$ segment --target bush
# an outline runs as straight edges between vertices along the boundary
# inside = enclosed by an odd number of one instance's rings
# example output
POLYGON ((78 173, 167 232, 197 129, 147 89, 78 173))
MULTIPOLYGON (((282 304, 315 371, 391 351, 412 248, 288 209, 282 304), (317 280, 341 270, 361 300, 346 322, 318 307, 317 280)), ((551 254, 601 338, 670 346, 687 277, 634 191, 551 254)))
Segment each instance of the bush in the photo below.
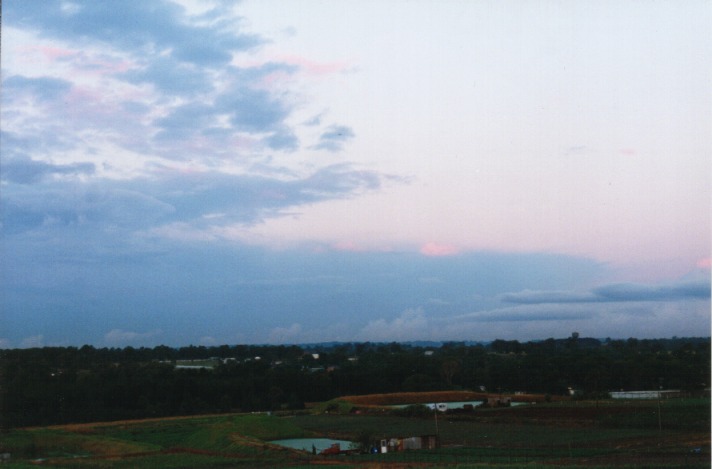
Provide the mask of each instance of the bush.
POLYGON ((423 418, 430 417, 433 412, 428 406, 421 404, 415 404, 400 408, 395 409, 391 412, 395 415, 403 417, 410 417, 423 418))

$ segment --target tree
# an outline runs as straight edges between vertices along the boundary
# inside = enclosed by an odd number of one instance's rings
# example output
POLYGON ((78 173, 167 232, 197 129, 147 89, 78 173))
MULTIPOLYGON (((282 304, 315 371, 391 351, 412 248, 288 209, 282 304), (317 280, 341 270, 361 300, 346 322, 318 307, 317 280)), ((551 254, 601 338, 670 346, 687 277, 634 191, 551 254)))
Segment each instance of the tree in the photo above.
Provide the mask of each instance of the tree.
POLYGON ((461 367, 459 361, 452 359, 448 359, 443 362, 441 366, 441 374, 448 386, 452 386, 452 380, 454 375, 460 371, 461 367))

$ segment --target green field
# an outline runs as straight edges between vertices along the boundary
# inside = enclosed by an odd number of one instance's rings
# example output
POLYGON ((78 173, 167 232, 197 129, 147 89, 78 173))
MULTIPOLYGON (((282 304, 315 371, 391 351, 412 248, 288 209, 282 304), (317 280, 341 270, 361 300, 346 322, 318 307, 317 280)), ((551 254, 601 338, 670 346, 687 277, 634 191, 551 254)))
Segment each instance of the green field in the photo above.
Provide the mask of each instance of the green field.
POLYGON ((580 467, 606 468, 640 467, 710 467, 710 402, 704 399, 676 399, 662 402, 659 408, 657 401, 616 401, 555 403, 503 409, 480 409, 468 414, 440 415, 436 423, 434 415, 421 418, 398 417, 380 409, 359 415, 347 412, 348 406, 335 407, 345 412, 273 415, 261 414, 242 414, 71 425, 13 430, 1 435, 0 452, 11 453, 10 467, 104 468, 303 467, 317 463, 338 467, 461 467, 545 468, 580 467), (266 443, 276 439, 324 436, 353 440, 364 434, 374 439, 432 434, 438 432, 442 446, 437 449, 384 454, 324 457, 282 448, 266 443))

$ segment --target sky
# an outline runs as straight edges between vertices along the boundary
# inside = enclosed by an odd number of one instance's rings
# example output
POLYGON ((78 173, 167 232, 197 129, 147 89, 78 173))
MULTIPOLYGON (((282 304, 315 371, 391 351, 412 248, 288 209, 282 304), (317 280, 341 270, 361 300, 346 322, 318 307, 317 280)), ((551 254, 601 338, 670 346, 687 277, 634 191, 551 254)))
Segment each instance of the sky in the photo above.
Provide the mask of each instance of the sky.
POLYGON ((181 1, 5 0, 2 11, 0 174, 1 245, 0 348, 95 345, 104 347, 429 340, 436 341, 538 340, 551 337, 650 338, 710 336, 710 216, 712 160, 712 3, 705 1, 421 0, 181 1))

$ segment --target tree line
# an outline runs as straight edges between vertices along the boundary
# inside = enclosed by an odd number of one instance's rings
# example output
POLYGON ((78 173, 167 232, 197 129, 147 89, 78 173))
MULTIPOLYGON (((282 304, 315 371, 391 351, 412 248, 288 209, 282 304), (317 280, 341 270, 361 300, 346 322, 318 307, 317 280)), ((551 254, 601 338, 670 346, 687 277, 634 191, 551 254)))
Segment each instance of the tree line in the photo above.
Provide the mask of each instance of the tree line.
POLYGON ((256 411, 303 408, 306 402, 320 402, 344 395, 461 389, 494 392, 523 392, 562 395, 575 388, 582 397, 605 397, 609 391, 628 390, 678 389, 697 394, 710 386, 710 338, 696 338, 604 340, 581 338, 574 334, 568 338, 526 342, 498 340, 488 343, 447 342, 428 346, 404 343, 343 343, 302 346, 240 345, 136 348, 54 347, 0 350, 1 370, 2 426, 8 427, 242 411, 256 411), (176 368, 183 360, 201 360, 202 368, 176 368))

